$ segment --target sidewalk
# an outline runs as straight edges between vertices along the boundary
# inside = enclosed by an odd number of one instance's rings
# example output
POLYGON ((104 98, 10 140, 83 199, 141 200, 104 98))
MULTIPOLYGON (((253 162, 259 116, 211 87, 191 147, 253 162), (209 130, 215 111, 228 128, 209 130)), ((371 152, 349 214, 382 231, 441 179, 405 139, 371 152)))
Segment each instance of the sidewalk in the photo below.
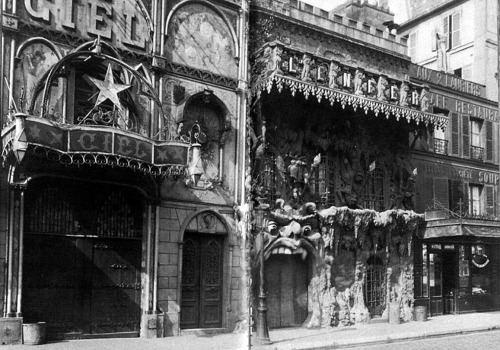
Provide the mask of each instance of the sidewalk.
MULTIPOLYGON (((500 312, 488 312, 459 315, 449 315, 432 317, 425 322, 410 322, 397 325, 385 323, 376 323, 343 327, 319 329, 291 328, 274 330, 270 330, 270 338, 273 343, 269 345, 253 345, 251 350, 276 350, 329 349, 379 343, 378 344, 411 339, 433 337, 491 330, 500 330, 500 312)), ((107 350, 118 349, 133 350, 145 349, 152 350, 161 349, 200 350, 248 350, 248 338, 245 334, 191 335, 154 339, 131 338, 111 339, 98 339, 62 341, 35 346, 35 349, 74 350, 107 350)), ((3 345, 0 349, 26 349, 30 347, 26 345, 17 345, 13 346, 3 345)))
POLYGON ((301 329, 294 328, 274 330, 270 332, 271 345, 252 346, 252 350, 274 350, 329 349, 347 347, 353 347, 361 345, 387 343, 412 339, 417 339, 491 330, 500 330, 500 312, 488 312, 484 313, 475 313, 459 315, 448 315, 432 317, 423 323, 414 321, 400 324, 378 323, 323 329, 301 329))

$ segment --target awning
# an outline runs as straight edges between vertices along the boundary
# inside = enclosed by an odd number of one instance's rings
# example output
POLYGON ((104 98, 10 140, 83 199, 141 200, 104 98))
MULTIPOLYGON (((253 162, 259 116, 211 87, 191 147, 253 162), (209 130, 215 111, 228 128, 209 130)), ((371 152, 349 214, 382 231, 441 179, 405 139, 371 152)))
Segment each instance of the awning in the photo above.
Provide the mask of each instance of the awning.
POLYGON ((16 115, 15 122, 2 130, 3 157, 4 161, 11 152, 15 153, 20 150, 28 151, 30 149, 39 154, 51 152, 57 154, 60 161, 66 164, 94 164, 127 167, 149 173, 153 175, 181 174, 187 166, 189 143, 178 141, 158 141, 137 134, 114 128, 103 126, 90 126, 54 123, 45 119, 23 115, 16 115))
POLYGON ((456 236, 465 237, 463 236, 479 237, 500 238, 500 222, 486 220, 472 219, 462 219, 461 221, 458 219, 446 219, 444 220, 428 221, 424 234, 424 239, 435 238, 452 237, 456 236))

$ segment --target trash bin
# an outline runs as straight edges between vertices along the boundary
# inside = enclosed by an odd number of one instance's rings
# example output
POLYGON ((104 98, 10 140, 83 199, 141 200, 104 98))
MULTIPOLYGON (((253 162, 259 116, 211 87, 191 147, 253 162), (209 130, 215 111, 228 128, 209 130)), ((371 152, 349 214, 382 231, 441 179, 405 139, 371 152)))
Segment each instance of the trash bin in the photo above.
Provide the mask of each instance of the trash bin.
POLYGON ((38 322, 36 323, 29 323, 23 324, 23 344, 28 345, 39 345, 45 343, 46 333, 46 322, 38 322))
POLYGON ((389 304, 389 323, 392 324, 400 324, 400 308, 399 303, 395 302, 393 302, 389 304))
POLYGON ((425 306, 419 306, 415 307, 415 320, 420 322, 425 321, 427 321, 427 307, 425 306))

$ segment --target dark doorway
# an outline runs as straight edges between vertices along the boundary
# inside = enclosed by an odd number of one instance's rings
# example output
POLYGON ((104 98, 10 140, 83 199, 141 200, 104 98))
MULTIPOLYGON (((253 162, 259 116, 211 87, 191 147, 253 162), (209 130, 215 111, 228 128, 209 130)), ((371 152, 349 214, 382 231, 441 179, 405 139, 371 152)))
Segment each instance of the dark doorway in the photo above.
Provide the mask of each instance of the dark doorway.
POLYGON ((455 296, 457 288, 456 277, 456 268, 457 264, 456 259, 456 255, 455 251, 448 251, 444 250, 442 254, 442 265, 443 287, 443 294, 444 300, 443 309, 443 313, 446 314, 455 313, 455 296))
POLYGON ((268 312, 267 314, 269 327, 274 328, 301 325, 305 320, 307 316, 308 284, 307 261, 302 259, 300 254, 294 254, 292 255, 271 255, 265 263, 265 287, 267 291, 267 298, 268 312))
POLYGON ((121 336, 139 336, 141 309, 141 289, 142 201, 133 191, 121 187, 60 179, 41 179, 31 183, 26 193, 26 215, 25 220, 26 234, 24 248, 23 312, 24 322, 47 322, 48 338, 99 336, 103 334, 121 336))
POLYGON ((181 319, 180 324, 182 329, 205 328, 217 328, 222 326, 222 286, 223 258, 223 236, 198 233, 186 233, 184 240, 182 274, 182 286, 181 319))
POLYGON ((386 300, 386 278, 387 272, 382 260, 379 257, 373 256, 367 260, 367 267, 365 275, 364 292, 366 305, 370 313, 370 317, 381 317, 385 308, 386 300))

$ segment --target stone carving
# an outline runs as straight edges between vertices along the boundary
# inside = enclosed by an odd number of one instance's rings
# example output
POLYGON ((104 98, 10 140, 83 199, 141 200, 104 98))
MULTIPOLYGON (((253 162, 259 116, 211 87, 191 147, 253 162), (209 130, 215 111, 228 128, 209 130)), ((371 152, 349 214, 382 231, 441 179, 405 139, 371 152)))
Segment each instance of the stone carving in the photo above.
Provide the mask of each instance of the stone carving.
POLYGON ((400 96, 399 101, 399 105, 405 107, 409 106, 409 93, 410 89, 408 83, 406 82, 402 82, 401 85, 399 94, 400 96))
POLYGON ((430 112, 431 108, 430 104, 430 100, 429 87, 426 85, 424 85, 420 94, 420 108, 422 112, 430 112))
POLYGON ((310 72, 311 68, 311 64, 315 63, 314 62, 311 58, 311 56, 307 54, 304 54, 301 62, 303 65, 301 75, 301 80, 304 81, 311 81, 310 72))
POLYGON ((364 95, 363 79, 365 78, 365 75, 362 70, 358 69, 357 69, 355 73, 353 81, 354 85, 354 93, 357 95, 364 95))
POLYGON ((384 102, 388 100, 387 96, 389 91, 388 90, 388 85, 389 85, 388 81, 385 77, 381 75, 378 80, 377 89, 377 100, 384 102))
POLYGON ((448 67, 448 59, 446 51, 447 51, 447 35, 439 32, 436 32, 436 36, 437 56, 437 69, 443 71, 448 72, 449 68, 448 67))
POLYGON ((328 84, 329 88, 338 88, 337 79, 339 73, 341 69, 337 63, 333 61, 330 64, 329 73, 329 77, 328 84))

